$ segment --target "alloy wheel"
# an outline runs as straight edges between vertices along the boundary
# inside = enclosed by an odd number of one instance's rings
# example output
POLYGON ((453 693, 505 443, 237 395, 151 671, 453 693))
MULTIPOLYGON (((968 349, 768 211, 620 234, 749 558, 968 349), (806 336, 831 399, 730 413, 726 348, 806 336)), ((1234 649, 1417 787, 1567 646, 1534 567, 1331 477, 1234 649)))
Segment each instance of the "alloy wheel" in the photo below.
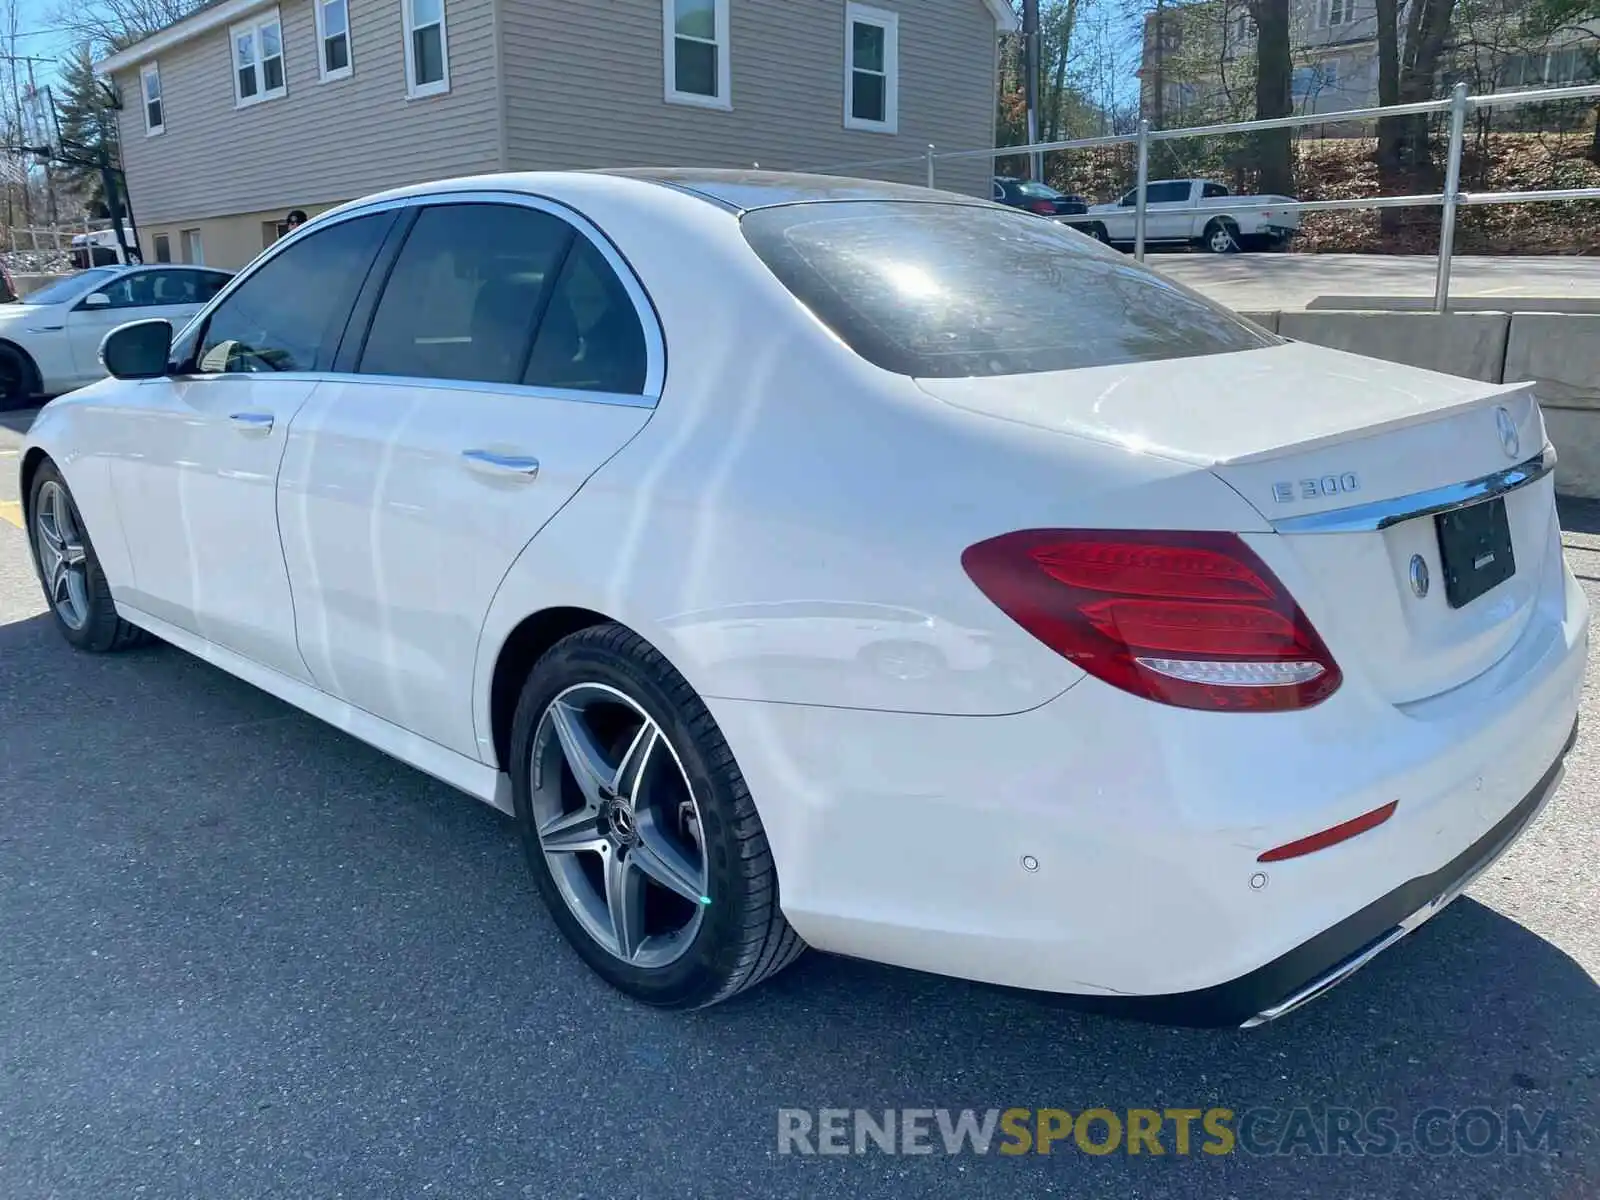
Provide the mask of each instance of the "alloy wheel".
POLYGON ((40 488, 35 519, 36 543, 40 569, 50 601, 63 622, 74 631, 83 629, 87 622, 89 610, 87 574, 87 555, 84 538, 69 498, 61 485, 51 479, 40 488))
POLYGON ((1213 230, 1210 236, 1209 243, 1210 250, 1215 253, 1227 253, 1235 248, 1236 243, 1231 231, 1227 226, 1218 224, 1213 230))
POLYGON ((708 867, 700 808, 676 750, 658 723, 624 692, 603 683, 581 683, 565 689, 545 708, 534 736, 530 770, 532 816, 539 843, 557 890, 590 938, 614 957, 643 970, 665 967, 682 956, 695 941, 707 905, 708 867))

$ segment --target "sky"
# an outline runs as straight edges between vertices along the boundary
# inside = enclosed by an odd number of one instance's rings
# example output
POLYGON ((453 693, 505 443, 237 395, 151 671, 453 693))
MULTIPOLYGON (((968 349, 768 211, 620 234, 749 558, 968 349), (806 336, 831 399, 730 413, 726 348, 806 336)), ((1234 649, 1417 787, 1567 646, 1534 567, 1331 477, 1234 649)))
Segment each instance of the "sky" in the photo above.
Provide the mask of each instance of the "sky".
POLYGON ((62 7, 61 0, 12 0, 16 4, 18 37, 15 54, 49 58, 51 64, 35 63, 35 78, 39 85, 55 81, 57 71, 54 64, 70 50, 71 37, 60 29, 60 22, 54 15, 62 7))

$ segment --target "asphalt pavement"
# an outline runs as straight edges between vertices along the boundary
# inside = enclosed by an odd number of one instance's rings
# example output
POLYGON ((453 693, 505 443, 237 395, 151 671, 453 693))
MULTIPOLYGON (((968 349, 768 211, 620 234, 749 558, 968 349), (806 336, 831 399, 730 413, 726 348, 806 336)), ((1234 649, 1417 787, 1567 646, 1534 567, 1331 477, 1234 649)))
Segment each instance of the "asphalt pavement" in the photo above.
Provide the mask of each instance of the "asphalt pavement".
MULTIPOLYGON (((1256 1032, 1175 1030, 1071 1013, 1044 999, 814 954, 747 997, 700 1014, 656 1014, 612 994, 583 968, 540 907, 507 819, 179 651, 162 646, 101 658, 69 650, 47 618, 16 516, 15 450, 26 415, 0 414, 0 1198, 252 1197, 833 1198, 1143 1197, 1592 1198, 1600 1195, 1600 738, 1593 688, 1563 790, 1528 834, 1466 897, 1322 1001, 1256 1032), (1161 1153, 1085 1153, 1069 1135, 1048 1155, 946 1154, 935 1131, 932 1154, 780 1154, 779 1109, 891 1109, 1232 1110, 1234 1153, 1179 1153, 1169 1125, 1161 1153), (1386 1109, 1400 1136, 1361 1145, 1328 1135, 1333 1112, 1368 1121, 1386 1109), (1510 1147, 1514 1120, 1534 1132, 1545 1133, 1510 1147)), ((1570 560, 1600 602, 1600 508, 1565 510, 1570 560)), ((1087 1144, 1104 1144, 1111 1128, 1100 1119, 1087 1144)))

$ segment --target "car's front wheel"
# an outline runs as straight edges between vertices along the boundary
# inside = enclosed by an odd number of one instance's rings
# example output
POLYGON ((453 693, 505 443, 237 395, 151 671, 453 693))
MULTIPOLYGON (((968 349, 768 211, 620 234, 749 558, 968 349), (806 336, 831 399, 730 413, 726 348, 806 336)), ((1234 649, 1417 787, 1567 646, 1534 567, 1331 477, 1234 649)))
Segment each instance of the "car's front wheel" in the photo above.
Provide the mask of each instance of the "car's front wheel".
POLYGON ((68 487, 55 465, 47 461, 38 468, 31 483, 28 510, 32 551, 37 573, 56 626, 69 643, 80 649, 100 653, 124 649, 144 642, 148 634, 118 617, 109 586, 80 513, 68 487))
POLYGON ((639 1000, 665 1008, 695 1008, 719 1002, 783 969, 805 949, 779 910, 777 876, 763 828, 741 774, 711 715, 681 675, 648 643, 620 625, 606 623, 569 635, 540 658, 523 688, 514 722, 510 762, 517 819, 533 876, 559 928, 591 967, 611 984, 639 1000))

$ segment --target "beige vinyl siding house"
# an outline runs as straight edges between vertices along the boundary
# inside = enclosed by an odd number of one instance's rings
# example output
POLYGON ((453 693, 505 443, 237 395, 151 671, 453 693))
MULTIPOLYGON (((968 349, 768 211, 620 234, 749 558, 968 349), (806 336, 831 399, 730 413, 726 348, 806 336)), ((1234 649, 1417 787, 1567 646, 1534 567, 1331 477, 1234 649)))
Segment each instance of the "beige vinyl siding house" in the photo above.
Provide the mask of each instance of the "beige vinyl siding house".
MULTIPOLYGON (((123 160, 144 256, 238 268, 275 239, 288 209, 316 212, 377 190, 448 176, 495 171, 654 165, 801 168, 920 156, 928 146, 968 149, 993 144, 998 33, 1014 24, 1008 0, 390 0, 219 0, 97 65, 118 84, 123 160)), ((939 186, 987 195, 989 165, 979 159, 940 167, 939 186)), ((859 173, 921 183, 925 167, 912 162, 859 173)))

